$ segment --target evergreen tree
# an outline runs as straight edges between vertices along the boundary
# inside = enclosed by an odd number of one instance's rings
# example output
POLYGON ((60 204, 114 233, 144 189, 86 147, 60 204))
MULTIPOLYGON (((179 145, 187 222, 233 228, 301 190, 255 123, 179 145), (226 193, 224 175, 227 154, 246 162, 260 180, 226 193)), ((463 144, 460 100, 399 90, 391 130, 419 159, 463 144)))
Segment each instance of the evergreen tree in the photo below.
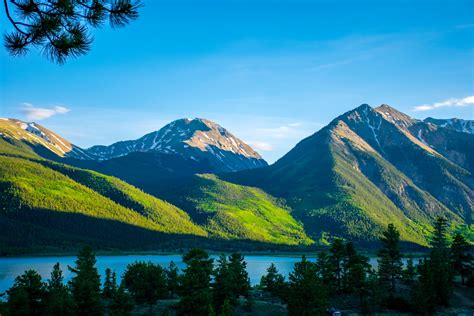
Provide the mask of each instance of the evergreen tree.
POLYGON ((235 304, 235 297, 233 292, 234 288, 232 276, 228 261, 226 255, 222 254, 217 261, 216 267, 213 273, 214 274, 213 293, 215 311, 219 314, 221 313, 224 302, 231 304, 235 304))
POLYGON ((450 263, 450 252, 446 235, 446 219, 439 217, 435 223, 435 229, 431 243, 432 249, 430 253, 430 261, 428 265, 432 274, 436 296, 436 302, 438 305, 449 306, 449 299, 452 292, 452 277, 453 273, 451 264, 450 263))
POLYGON ((56 263, 53 268, 49 282, 48 280, 47 288, 46 311, 46 315, 68 315, 72 314, 73 306, 73 302, 72 297, 67 287, 64 283, 64 279, 60 268, 60 264, 56 263))
POLYGON ((472 273, 472 255, 468 252, 470 252, 471 246, 467 241, 460 233, 456 233, 452 242, 451 247, 451 256, 453 267, 454 273, 461 277, 461 284, 464 285, 465 283, 465 278, 472 273))
POLYGON ((120 286, 115 292, 112 298, 112 300, 109 307, 110 313, 110 315, 117 316, 130 316, 133 309, 133 304, 131 298, 131 297, 125 290, 123 286, 120 286))
POLYGON ((10 289, 6 291, 8 298, 7 309, 11 315, 16 315, 20 316, 27 315, 44 315, 45 303, 47 295, 46 286, 37 272, 33 270, 27 270, 21 275, 15 278, 14 284, 10 289))
POLYGON ((125 25, 130 21, 138 17, 138 9, 141 5, 139 1, 125 0, 116 1, 106 0, 97 1, 93 0, 73 1, 49 1, 30 0, 26 1, 4 1, 5 12, 13 27, 13 31, 5 35, 5 47, 14 56, 26 54, 31 47, 40 48, 49 59, 62 64, 68 58, 76 57, 87 53, 93 39, 89 34, 89 29, 100 27, 108 20, 113 27, 120 27, 125 25))
POLYGON ((400 240, 400 234, 393 224, 389 224, 387 230, 383 232, 382 236, 380 240, 382 244, 382 248, 378 252, 379 259, 378 260, 378 271, 380 279, 388 284, 390 295, 393 296, 395 289, 395 280, 401 277, 403 264, 401 259, 402 257, 399 244, 400 240))
POLYGON ((107 299, 111 299, 114 295, 117 290, 117 286, 116 281, 115 272, 112 272, 108 267, 105 271, 105 277, 104 284, 102 292, 103 297, 107 299))
POLYGON ((336 290, 339 291, 342 289, 343 267, 343 261, 345 254, 345 249, 344 242, 341 238, 337 238, 332 242, 329 250, 331 255, 331 261, 335 277, 335 282, 336 290))
POLYGON ((412 295, 412 304, 417 312, 422 313, 430 313, 434 312, 436 305, 436 292, 434 279, 430 260, 426 258, 424 260, 420 260, 419 264, 417 266, 417 270, 419 275, 418 280, 413 286, 412 295))
POLYGON ((223 304, 221 311, 220 316, 232 316, 233 314, 233 308, 234 310, 233 304, 231 304, 230 300, 226 299, 223 304))
POLYGON ((171 261, 166 271, 166 276, 167 288, 169 292, 171 297, 174 297, 174 294, 177 292, 179 284, 179 277, 178 270, 179 272, 177 265, 172 261, 171 261))
POLYGON ((289 280, 288 311, 289 315, 323 315, 326 313, 327 301, 327 294, 321 281, 317 275, 315 265, 307 260, 305 256, 303 256, 301 262, 296 263, 293 272, 290 273, 289 280))
POLYGON ((75 275, 69 283, 73 297, 76 314, 82 316, 97 315, 101 315, 103 311, 103 307, 101 301, 100 280, 100 276, 95 265, 96 261, 95 255, 90 247, 86 246, 79 253, 74 268, 69 267, 70 271, 75 275))
POLYGON ((287 285, 285 281, 284 276, 279 273, 275 265, 272 262, 267 270, 267 274, 261 277, 260 285, 264 292, 266 292, 282 300, 286 300, 286 295, 287 285))
POLYGON ((335 290, 335 268, 333 264, 332 265, 332 260, 330 256, 326 252, 322 251, 317 254, 316 270, 324 285, 331 291, 335 290))
POLYGON ((212 271, 213 271, 213 261, 205 251, 200 249, 193 249, 183 256, 183 261, 187 267, 185 268, 181 277, 181 284, 180 289, 181 299, 177 307, 177 311, 179 315, 187 315, 206 316, 210 313, 212 304, 212 297, 210 284, 212 271))
POLYGON ((137 261, 128 265, 123 276, 122 284, 128 291, 136 302, 138 304, 147 304, 151 307, 157 300, 164 298, 167 294, 167 288, 164 270, 162 267, 156 264, 137 261))
POLYGON ((412 284, 415 279, 416 275, 417 275, 415 266, 413 260, 412 256, 409 256, 408 260, 407 261, 405 269, 404 269, 402 274, 403 278, 404 281, 409 284, 412 284))
POLYGON ((232 280, 233 294, 235 298, 237 298, 242 295, 243 296, 248 297, 250 288, 250 282, 246 268, 247 266, 243 255, 239 253, 232 253, 229 257, 229 267, 232 280))

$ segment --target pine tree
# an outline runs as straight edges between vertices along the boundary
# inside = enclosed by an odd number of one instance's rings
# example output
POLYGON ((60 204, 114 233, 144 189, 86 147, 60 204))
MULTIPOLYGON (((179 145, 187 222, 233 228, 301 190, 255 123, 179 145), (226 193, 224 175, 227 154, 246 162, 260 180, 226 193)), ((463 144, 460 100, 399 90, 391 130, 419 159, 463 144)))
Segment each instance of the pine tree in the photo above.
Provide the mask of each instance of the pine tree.
POLYGON ((126 316, 131 315, 131 313, 133 309, 133 304, 131 298, 131 296, 126 292, 124 287, 120 286, 115 292, 112 298, 112 300, 109 307, 110 313, 110 315, 117 316, 126 316))
POLYGON ((116 272, 112 272, 108 267, 105 271, 105 277, 104 284, 102 292, 103 297, 107 299, 111 299, 114 295, 116 290, 117 290, 116 278, 114 277, 115 273, 116 272))
POLYGON ((166 297, 167 293, 167 288, 164 270, 162 267, 156 264, 137 261, 128 265, 124 273, 122 283, 131 295, 137 304, 146 304, 151 307, 158 300, 166 297))
POLYGON ((213 291, 213 295, 215 311, 220 314, 222 310, 224 302, 235 304, 235 297, 233 292, 234 288, 231 271, 229 265, 227 258, 223 253, 217 261, 216 269, 213 272, 214 276, 213 291))
POLYGON ((437 304, 436 299, 436 292, 435 285, 432 268, 431 267, 431 259, 426 258, 421 260, 417 266, 417 269, 419 276, 417 281, 414 285, 412 291, 412 304, 417 312, 422 313, 430 313, 434 312, 437 304))
POLYGON ((317 254, 316 270, 323 283, 331 292, 335 290, 335 280, 336 282, 335 275, 334 266, 330 257, 326 252, 322 251, 317 254))
POLYGON ((86 246, 79 253, 74 268, 69 267, 70 271, 75 275, 69 283, 73 297, 76 314, 80 316, 95 315, 102 315, 103 309, 101 301, 100 280, 100 276, 95 265, 96 261, 95 255, 90 247, 86 246))
POLYGON ((264 292, 266 292, 282 300, 286 300, 287 285, 285 281, 284 276, 279 273, 275 265, 272 262, 267 270, 267 274, 261 277, 260 285, 264 292))
POLYGON ((406 266, 402 273, 403 279, 406 283, 411 284, 414 282, 416 275, 416 269, 413 260, 412 256, 409 256, 408 260, 407 261, 406 266))
POLYGON ((68 58, 76 57, 85 54, 89 50, 92 40, 88 29, 100 27, 108 20, 113 27, 121 27, 138 17, 138 9, 141 5, 139 1, 124 0, 116 1, 105 0, 97 1, 92 0, 74 1, 47 1, 30 0, 26 1, 4 1, 6 14, 13 27, 13 31, 5 34, 5 47, 14 56, 26 54, 31 47, 39 47, 47 57, 56 62, 63 63, 68 58))
POLYGON ((327 301, 327 294, 321 281, 317 275, 315 265, 307 260, 305 256, 303 256, 301 262, 296 263, 293 272, 290 273, 289 280, 288 311, 289 315, 323 315, 326 313, 327 301))
POLYGON ((171 261, 168 268, 167 267, 166 274, 167 288, 169 292, 171 297, 175 297, 174 296, 178 289, 179 283, 179 276, 178 272, 179 272, 177 265, 172 261, 171 261))
POLYGON ((378 252, 379 259, 378 260, 378 271, 380 279, 388 284, 390 295, 393 296, 395 289, 395 285, 396 279, 400 278, 401 276, 403 264, 401 259, 402 257, 399 244, 400 240, 400 234, 393 224, 389 224, 387 230, 383 232, 382 236, 380 240, 382 244, 382 248, 378 252))
POLYGON ((51 277, 47 285, 46 313, 48 315, 69 315, 72 313, 73 303, 72 297, 67 287, 64 283, 64 279, 60 268, 60 264, 56 262, 51 273, 51 277))
POLYGON ((430 260, 429 264, 432 275, 436 297, 436 302, 438 305, 449 306, 449 299, 452 292, 452 277, 453 273, 451 264, 450 263, 450 252, 446 235, 447 224, 446 219, 439 217, 435 223, 435 228, 431 244, 432 248, 430 254, 430 260))
POLYGON ((343 240, 339 238, 335 238, 332 243, 329 250, 331 255, 331 261, 333 269, 335 275, 335 279, 336 291, 340 291, 342 289, 343 267, 343 260, 345 253, 345 248, 343 240))
POLYGON ((213 271, 213 259, 210 259, 208 253, 200 249, 193 249, 183 256, 183 261, 187 267, 185 268, 181 277, 181 282, 180 291, 181 299, 177 307, 177 311, 179 315, 186 315, 207 316, 210 312, 210 306, 212 306, 212 297, 210 284, 212 271, 213 271))
POLYGON ((15 278, 14 284, 10 289, 6 291, 8 298, 7 309, 11 315, 16 315, 21 316, 26 315, 44 315, 45 303, 47 295, 46 286, 37 272, 33 270, 27 270, 21 275, 15 278))
POLYGON ((465 278, 472 273, 472 261, 473 259, 470 253, 471 245, 467 241, 461 234, 457 233, 454 237, 451 246, 451 258, 454 272, 461 277, 461 284, 464 285, 465 283, 465 278))
POLYGON ((248 297, 250 288, 250 282, 246 268, 247 266, 243 255, 239 253, 232 253, 229 257, 229 267, 231 275, 232 280, 233 294, 236 299, 240 296, 248 297))

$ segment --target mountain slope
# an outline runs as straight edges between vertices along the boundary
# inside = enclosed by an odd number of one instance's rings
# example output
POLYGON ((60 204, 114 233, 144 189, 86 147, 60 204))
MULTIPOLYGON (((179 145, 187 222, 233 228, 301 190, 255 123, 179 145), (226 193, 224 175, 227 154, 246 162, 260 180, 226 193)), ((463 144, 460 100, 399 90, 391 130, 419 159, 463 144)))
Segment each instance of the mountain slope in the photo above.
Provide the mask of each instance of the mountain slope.
POLYGON ((185 158, 204 163, 209 167, 207 172, 222 172, 256 168, 267 165, 260 155, 249 146, 216 123, 210 121, 205 119, 181 119, 172 122, 162 128, 158 131, 150 133, 136 140, 118 142, 109 146, 94 146, 86 150, 87 154, 94 157, 97 160, 105 160, 126 155, 133 152, 155 152, 167 154, 175 154, 185 158))
POLYGON ((206 236, 207 232, 192 222, 186 213, 172 205, 149 195, 115 178, 53 162, 42 158, 35 154, 32 149, 15 139, 3 137, 0 141, 0 221, 4 238, 0 238, 0 245, 2 250, 42 248, 47 247, 57 249, 76 246, 80 243, 96 243, 104 247, 144 249, 155 245, 169 243, 173 236, 182 236, 186 238, 206 236))
POLYGON ((225 239, 248 239, 290 245, 311 244, 312 240, 305 234, 302 225, 292 217, 290 211, 283 206, 276 200, 264 192, 256 188, 242 186, 224 181, 213 175, 207 174, 193 176, 163 191, 162 196, 189 213, 193 220, 200 224, 213 236, 225 239))
MULTIPOLYGON (((187 189, 204 188, 203 181, 208 184, 200 196, 209 198, 202 204, 196 204, 199 209, 208 213, 209 221, 205 222, 191 210, 187 209, 193 218, 177 207, 147 194, 116 178, 42 158, 23 142, 6 136, 0 140, 0 226, 6 238, 0 237, 0 251, 31 251, 35 249, 70 249, 85 243, 94 244, 101 248, 146 249, 188 247, 192 245, 218 245, 226 241, 235 246, 244 241, 243 247, 262 247, 263 243, 286 245, 307 245, 313 242, 306 236, 301 226, 286 209, 279 206, 275 200, 260 190, 223 182, 213 176, 197 176, 192 178, 200 181, 181 187, 187 189)), ((163 187, 170 186, 164 183, 163 187)))
POLYGON ((437 119, 430 117, 429 117, 424 120, 425 123, 430 123, 434 125, 455 131, 460 132, 472 134, 474 134, 474 121, 472 120, 465 120, 456 118, 448 119, 437 119))
POLYGON ((371 241, 378 237, 378 232, 392 221, 400 231, 402 240, 426 244, 425 236, 436 216, 441 215, 448 218, 454 223, 470 223, 473 206, 472 174, 468 171, 445 157, 411 133, 410 128, 419 122, 385 105, 374 110, 367 105, 363 105, 338 117, 323 129, 302 141, 286 155, 269 167, 229 174, 224 177, 228 181, 260 187, 276 197, 284 198, 294 211, 294 215, 302 221, 308 234, 314 238, 322 238, 328 234, 338 235, 361 241, 371 241))

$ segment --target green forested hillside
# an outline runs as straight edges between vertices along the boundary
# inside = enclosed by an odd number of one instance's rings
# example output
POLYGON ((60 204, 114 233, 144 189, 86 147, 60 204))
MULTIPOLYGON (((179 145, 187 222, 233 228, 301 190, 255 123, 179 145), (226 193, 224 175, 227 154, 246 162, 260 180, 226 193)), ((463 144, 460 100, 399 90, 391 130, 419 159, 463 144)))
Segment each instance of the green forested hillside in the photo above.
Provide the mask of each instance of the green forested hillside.
POLYGON ((305 234, 302 224, 295 220, 288 209, 283 206, 275 199, 259 189, 235 184, 221 180, 216 175, 197 175, 189 178, 180 184, 169 189, 163 196, 179 207, 188 212, 195 221, 199 223, 213 236, 225 239, 246 239, 293 245, 302 244, 311 244, 312 240, 305 234))

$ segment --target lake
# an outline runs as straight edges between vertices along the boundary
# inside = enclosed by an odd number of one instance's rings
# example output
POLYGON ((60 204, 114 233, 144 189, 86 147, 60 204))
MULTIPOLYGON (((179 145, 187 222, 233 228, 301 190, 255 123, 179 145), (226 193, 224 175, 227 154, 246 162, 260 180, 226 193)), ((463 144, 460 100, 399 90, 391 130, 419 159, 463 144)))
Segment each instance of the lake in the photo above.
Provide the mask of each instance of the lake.
MULTIPOLYGON (((68 271, 67 266, 74 266, 75 256, 59 256, 55 257, 38 257, 0 258, 0 293, 4 292, 13 285, 15 277, 21 274, 28 269, 35 269, 45 280, 50 277, 50 273, 54 264, 59 262, 66 280, 72 278, 72 273, 68 271)), ((125 270, 127 265, 136 261, 148 261, 167 267, 171 261, 175 262, 180 269, 183 269, 185 266, 181 259, 181 255, 122 255, 118 256, 97 256, 97 266, 102 277, 104 277, 105 269, 109 268, 116 271, 119 281, 121 276, 125 270)), ((266 274, 266 270, 271 263, 274 263, 280 272, 286 277, 293 269, 295 263, 300 261, 301 257, 295 256, 275 256, 253 255, 246 255, 245 259, 247 263, 247 269, 249 276, 252 285, 258 284, 262 275, 266 274)), ((376 266, 376 258, 370 258, 370 263, 376 266)), ((210 257, 217 259, 219 255, 213 255, 210 257)), ((314 261, 314 257, 308 259, 314 261)))

